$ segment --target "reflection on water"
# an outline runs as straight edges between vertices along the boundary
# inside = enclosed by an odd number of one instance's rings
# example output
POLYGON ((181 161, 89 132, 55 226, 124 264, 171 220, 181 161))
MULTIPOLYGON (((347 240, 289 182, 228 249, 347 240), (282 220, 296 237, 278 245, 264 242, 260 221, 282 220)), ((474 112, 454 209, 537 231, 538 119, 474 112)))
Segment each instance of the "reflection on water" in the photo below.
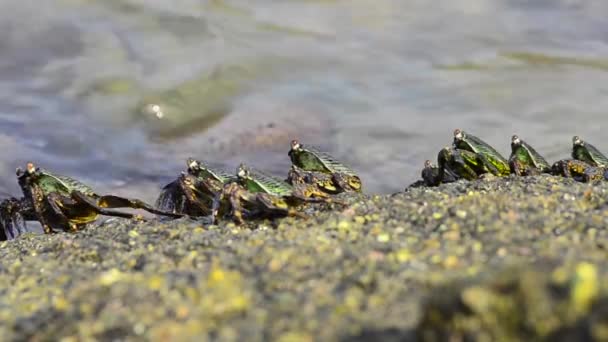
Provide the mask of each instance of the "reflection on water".
POLYGON ((608 12, 608 3, 602 0, 525 1, 489 0, 427 2, 418 0, 342 1, 243 1, 67 0, 49 2, 0 0, 0 141, 5 148, 0 160, 0 191, 18 193, 13 169, 27 160, 91 182, 103 191, 112 189, 153 200, 162 184, 181 171, 187 156, 211 159, 231 170, 241 160, 276 173, 286 173, 288 141, 293 138, 323 146, 361 172, 367 192, 394 192, 417 179, 424 159, 434 159, 439 149, 450 143, 452 130, 459 126, 483 138, 508 156, 510 135, 517 133, 551 161, 568 156, 571 135, 577 134, 608 151, 601 127, 608 123, 608 24, 603 14, 608 12))

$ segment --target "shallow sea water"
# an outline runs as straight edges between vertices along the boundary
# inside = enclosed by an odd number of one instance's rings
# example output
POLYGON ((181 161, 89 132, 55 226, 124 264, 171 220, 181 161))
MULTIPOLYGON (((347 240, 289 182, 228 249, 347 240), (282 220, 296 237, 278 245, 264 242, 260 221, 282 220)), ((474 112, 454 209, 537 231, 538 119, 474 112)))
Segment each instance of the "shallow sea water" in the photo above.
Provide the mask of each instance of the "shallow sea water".
POLYGON ((608 123, 608 2, 600 0, 504 1, 463 0, 437 1, 407 0, 228 1, 94 0, 18 1, 0 0, 0 141, 4 149, 0 157, 0 191, 19 195, 13 169, 31 160, 44 168, 85 180, 101 192, 110 191, 154 200, 161 186, 183 171, 186 157, 195 156, 231 170, 241 161, 284 177, 287 171, 289 140, 295 138, 327 149, 361 174, 367 193, 389 193, 399 191, 417 179, 425 158, 434 160, 439 149, 451 143, 452 131, 458 127, 483 138, 508 157, 510 136, 516 132, 552 162, 569 156, 571 137, 576 133, 608 153, 604 130, 608 123), (161 119, 150 108, 155 104, 163 110, 161 119))

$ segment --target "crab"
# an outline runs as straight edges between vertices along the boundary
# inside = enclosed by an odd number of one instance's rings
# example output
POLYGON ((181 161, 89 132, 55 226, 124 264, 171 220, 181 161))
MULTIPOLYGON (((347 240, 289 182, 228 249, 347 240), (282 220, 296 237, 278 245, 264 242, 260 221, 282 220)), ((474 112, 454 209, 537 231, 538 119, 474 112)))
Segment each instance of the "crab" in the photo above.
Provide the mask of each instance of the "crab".
POLYGON ((293 186, 302 185, 300 186, 307 185, 313 186, 322 191, 329 194, 336 194, 341 192, 341 188, 338 187, 334 181, 331 174, 321 172, 311 171, 305 171, 298 167, 294 165, 292 165, 289 170, 287 179, 285 181, 293 186))
POLYGON ((266 174, 258 170, 248 168, 245 164, 241 164, 237 169, 237 180, 227 184, 219 195, 215 198, 213 209, 213 223, 218 217, 226 214, 218 211, 227 198, 232 209, 232 216, 237 224, 244 224, 243 217, 266 216, 294 216, 304 218, 308 217, 297 210, 297 206, 306 202, 313 202, 342 203, 332 199, 325 193, 310 184, 301 184, 291 185, 275 177, 266 174))
POLYGON ((584 182, 596 182, 607 178, 608 160, 599 150, 592 145, 584 141, 578 136, 572 138, 572 159, 566 159, 558 161, 552 165, 552 173, 584 182))
POLYGON ((21 206, 20 212, 23 216, 39 221, 47 235, 58 229, 75 232, 79 230, 88 223, 92 222, 100 215, 112 216, 133 219, 144 220, 140 215, 114 210, 110 208, 123 208, 142 209, 154 214, 175 217, 181 217, 181 215, 158 210, 140 200, 110 195, 98 195, 88 186, 72 178, 55 174, 37 167, 31 162, 26 165, 25 171, 18 167, 16 171, 19 184, 26 200, 31 209, 21 206))
POLYGON ((483 155, 466 150, 456 149, 452 147, 446 146, 438 153, 438 173, 437 178, 431 178, 429 179, 431 183, 443 183, 447 180, 452 180, 453 176, 456 178, 462 178, 468 180, 473 180, 478 179, 481 175, 489 173, 492 166, 484 157, 483 155))
POLYGON ((426 160, 424 164, 424 168, 421 172, 421 176, 426 186, 438 186, 441 182, 446 183, 452 182, 456 181, 458 177, 452 173, 452 171, 448 168, 444 168, 444 173, 443 178, 440 182, 439 176, 440 172, 440 168, 437 166, 432 164, 431 160, 426 160))
POLYGON ((574 136, 572 139, 573 148, 572 151, 572 159, 583 161, 592 166, 601 167, 605 168, 608 167, 608 158, 592 145, 584 141, 578 136, 574 136))
POLYGON ((509 161, 511 172, 519 176, 524 176, 537 175, 543 173, 551 173, 551 167, 547 161, 532 147, 516 135, 513 135, 511 141, 511 148, 512 152, 509 161))
POLYGON ((484 160, 484 162, 489 172, 496 176, 508 176, 510 173, 510 167, 508 161, 492 147, 476 136, 469 134, 460 129, 455 129, 454 132, 453 147, 456 149, 469 151, 474 153, 484 160))
MULTIPOLYGON (((360 177, 350 168, 338 161, 333 157, 326 153, 312 147, 302 145, 296 140, 291 141, 291 148, 288 154, 293 165, 302 170, 308 172, 315 172, 318 174, 312 174, 312 179, 319 179, 319 173, 329 175, 331 180, 331 185, 320 187, 320 189, 332 194, 349 191, 362 192, 362 185, 360 177)), ((289 179, 292 184, 297 181, 289 179)), ((327 178, 322 180, 327 184, 327 178)))
POLYGON ((195 159, 189 158, 187 161, 187 172, 182 172, 178 178, 164 187, 156 201, 156 207, 161 210, 180 214, 184 214, 192 217, 207 216, 211 215, 214 198, 222 191, 224 185, 236 179, 236 177, 220 169, 213 169, 209 167, 204 163, 195 159))
POLYGON ((563 176, 569 178, 573 178, 578 181, 587 182, 596 182, 605 179, 605 168, 601 167, 593 166, 583 161, 572 159, 565 159, 556 162, 551 166, 552 174, 563 176))

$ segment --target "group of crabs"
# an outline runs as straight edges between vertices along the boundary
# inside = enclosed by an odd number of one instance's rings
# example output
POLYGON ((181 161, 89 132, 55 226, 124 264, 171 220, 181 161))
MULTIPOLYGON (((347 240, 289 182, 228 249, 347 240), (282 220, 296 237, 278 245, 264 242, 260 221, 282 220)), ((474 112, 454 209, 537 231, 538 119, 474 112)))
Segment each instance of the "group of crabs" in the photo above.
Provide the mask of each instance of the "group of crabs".
POLYGON ((244 220, 263 217, 288 216, 307 217, 300 209, 308 202, 346 204, 333 198, 337 193, 353 191, 361 192, 361 179, 349 168, 328 154, 310 146, 304 146, 294 139, 288 154, 292 163, 286 180, 240 164, 235 174, 212 168, 199 160, 187 159, 187 170, 181 173, 176 180, 164 186, 154 207, 138 199, 98 194, 85 184, 72 178, 52 173, 28 163, 25 169, 18 168, 16 172, 19 185, 23 193, 23 198, 11 197, 0 202, 0 241, 15 238, 27 231, 26 221, 38 221, 46 234, 58 231, 77 231, 101 215, 143 220, 143 216, 114 209, 121 208, 142 209, 154 214, 172 218, 187 216, 194 218, 208 218, 211 224, 222 218, 232 218, 240 225, 244 220))
MULTIPOLYGON (((207 218, 212 223, 216 223, 218 219, 231 218, 238 224, 243 224, 245 220, 264 217, 287 216, 305 217, 302 205, 312 202, 334 203, 340 205, 346 205, 333 196, 343 192, 361 192, 362 186, 361 180, 354 171, 328 154, 310 146, 304 146, 294 139, 288 154, 292 163, 286 180, 240 164, 234 175, 191 158, 187 160, 187 170, 183 172, 172 182, 164 186, 154 206, 137 199, 98 194, 85 184, 72 178, 52 173, 28 163, 25 169, 17 168, 16 175, 24 197, 4 199, 0 204, 0 240, 12 239, 27 231, 26 221, 38 221, 46 234, 58 231, 77 231, 101 215, 143 220, 143 216, 115 209, 120 208, 142 209, 154 214, 172 218, 187 216, 194 218, 207 218)), ((513 173, 519 177, 547 173, 568 177, 585 182, 593 182, 608 178, 608 159, 592 145, 575 136, 573 140, 572 159, 561 160, 551 165, 527 143, 514 134, 511 140, 511 155, 508 160, 479 138, 456 128, 452 147, 444 147, 439 153, 437 167, 427 160, 422 173, 423 183, 429 187, 462 179, 473 180, 487 175, 506 176, 513 173)))
POLYGON ((513 174, 520 176, 538 175, 545 173, 572 178, 582 182, 595 182, 608 178, 608 158, 592 145, 575 135, 572 140, 572 159, 566 159, 560 160, 551 165, 533 148, 527 143, 516 135, 511 137, 511 154, 508 160, 501 155, 492 147, 479 138, 467 133, 457 128, 454 132, 453 145, 443 148, 438 155, 438 165, 434 165, 427 159, 421 174, 424 184, 428 186, 436 186, 442 183, 454 182, 459 179, 472 180, 489 175, 498 176, 506 176, 513 174))

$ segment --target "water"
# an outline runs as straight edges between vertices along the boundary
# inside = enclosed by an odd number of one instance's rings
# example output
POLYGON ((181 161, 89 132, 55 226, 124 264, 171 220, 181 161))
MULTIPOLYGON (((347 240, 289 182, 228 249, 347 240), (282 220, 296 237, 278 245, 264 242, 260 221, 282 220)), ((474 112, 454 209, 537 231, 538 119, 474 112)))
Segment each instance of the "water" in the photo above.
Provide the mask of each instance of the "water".
POLYGON ((577 134, 608 152, 601 127, 608 125, 608 20, 608 2, 601 0, 502 1, 464 0, 435 1, 409 0, 228 1, 94 0, 18 1, 0 0, 0 141, 4 147, 0 160, 0 191, 18 194, 13 168, 31 160, 46 168, 84 180, 100 190, 133 195, 153 202, 161 185, 177 175, 188 156, 207 159, 232 170, 241 161, 283 175, 287 173, 289 140, 295 138, 324 147, 360 172, 367 192, 384 193, 399 191, 418 178, 424 159, 435 159, 440 148, 450 143, 453 129, 459 127, 483 138, 507 156, 511 134, 517 133, 551 161, 569 156, 571 135, 577 134), (156 103, 164 110, 160 119, 149 107, 156 103))

